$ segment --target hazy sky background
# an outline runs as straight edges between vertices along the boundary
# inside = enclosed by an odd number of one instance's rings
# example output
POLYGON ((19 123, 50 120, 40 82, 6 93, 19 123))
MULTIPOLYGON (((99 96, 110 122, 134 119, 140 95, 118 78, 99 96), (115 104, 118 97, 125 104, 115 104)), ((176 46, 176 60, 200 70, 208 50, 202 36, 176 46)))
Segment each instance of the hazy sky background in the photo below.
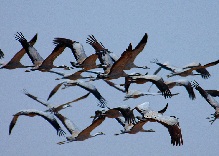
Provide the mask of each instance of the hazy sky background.
MULTIPOLYGON (((219 52, 219 2, 213 1, 144 1, 83 1, 56 1, 28 1, 23 0, 19 1, 2 1, 0 7, 1 30, 0 47, 6 56, 1 61, 9 61, 22 46, 14 37, 15 32, 22 32, 28 41, 38 32, 38 38, 35 47, 44 59, 52 52, 54 46, 52 42, 55 37, 65 37, 82 43, 87 55, 93 54, 95 52, 91 46, 86 43, 86 38, 92 34, 110 50, 119 55, 127 48, 130 42, 136 46, 146 32, 148 35, 148 41, 145 48, 135 61, 137 65, 149 65, 149 70, 132 69, 126 73, 137 72, 152 74, 158 66, 149 62, 156 58, 161 62, 169 61, 173 65, 180 67, 192 62, 198 62, 205 64, 217 60, 219 52)), ((200 95, 196 90, 196 100, 190 100, 186 91, 183 87, 173 88, 172 93, 181 93, 170 99, 165 99, 161 96, 150 97, 146 96, 133 100, 123 101, 124 94, 112 88, 100 80, 93 83, 108 102, 108 107, 116 107, 125 103, 133 107, 148 100, 155 111, 163 108, 168 101, 169 107, 165 114, 178 117, 182 131, 184 145, 179 147, 171 146, 170 137, 166 128, 156 123, 149 123, 144 126, 145 129, 153 128, 156 133, 139 133, 135 135, 128 135, 114 136, 114 133, 118 133, 122 128, 114 119, 106 119, 93 133, 101 131, 105 132, 106 136, 100 136, 80 142, 74 142, 60 146, 55 143, 66 139, 56 135, 56 132, 50 124, 40 117, 29 118, 24 116, 20 117, 10 136, 8 134, 9 124, 14 114, 23 109, 32 109, 45 110, 45 108, 22 93, 22 89, 26 89, 31 93, 46 100, 53 87, 60 82, 54 79, 60 76, 50 73, 34 72, 26 73, 24 69, 9 70, 1 69, 1 89, 0 130, 0 154, 15 156, 25 155, 111 155, 190 155, 217 155, 219 145, 218 120, 212 126, 206 118, 215 111, 200 95)), ((91 94, 87 99, 74 103, 72 108, 64 110, 61 113, 70 119, 82 129, 88 126, 91 122, 90 116, 98 109, 96 99, 91 94)), ((78 87, 73 87, 58 92, 49 102, 57 105, 74 99, 88 92, 78 87)), ((218 76, 219 65, 207 69, 212 75, 207 81, 199 76, 188 76, 189 81, 195 80, 205 89, 219 89, 218 76)), ((55 65, 70 65, 69 61, 75 61, 70 49, 66 49, 64 53, 55 61, 55 65)), ((131 85, 131 89, 137 89, 146 92, 151 83, 142 85, 131 85)), ((30 66, 31 62, 27 55, 22 60, 23 64, 30 66)), ((163 70, 157 75, 163 76, 164 80, 168 80, 166 76, 170 72, 163 70)), ((116 83, 124 83, 124 77, 114 81, 116 83)), ((156 93, 157 89, 154 85, 151 91, 156 93)), ((172 80, 182 79, 177 76, 170 79, 172 80)), ((64 72, 72 73, 78 69, 64 72)), ((60 68, 55 70, 62 71, 60 68)))

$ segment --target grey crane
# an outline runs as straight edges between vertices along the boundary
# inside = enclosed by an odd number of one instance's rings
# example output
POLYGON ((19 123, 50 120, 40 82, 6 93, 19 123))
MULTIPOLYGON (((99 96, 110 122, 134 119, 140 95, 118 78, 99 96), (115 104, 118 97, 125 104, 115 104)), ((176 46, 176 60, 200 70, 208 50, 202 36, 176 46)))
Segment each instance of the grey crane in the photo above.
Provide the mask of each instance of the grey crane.
POLYGON ((89 96, 90 92, 89 92, 86 94, 78 98, 71 101, 67 102, 63 104, 59 104, 58 106, 54 106, 46 102, 41 100, 37 97, 32 94, 31 94, 25 89, 24 88, 23 93, 32 99, 40 103, 48 108, 49 109, 44 112, 52 112, 56 113, 63 109, 68 108, 66 107, 71 107, 71 105, 70 104, 86 98, 89 96))
POLYGON ((84 130, 80 130, 73 122, 64 116, 59 113, 56 113, 56 117, 60 120, 69 132, 72 135, 65 138, 67 139, 64 141, 58 142, 57 144, 61 145, 67 143, 69 143, 73 141, 83 141, 89 138, 96 137, 94 136, 101 135, 106 135, 102 132, 99 132, 93 135, 90 134, 93 130, 101 124, 105 119, 104 117, 100 117, 96 119, 86 128, 84 130))
POLYGON ((127 100, 131 98, 135 98, 133 99, 137 98, 147 95, 155 96, 158 95, 163 95, 160 93, 154 93, 148 92, 144 92, 137 90, 132 90, 130 89, 126 92, 125 88, 119 85, 114 83, 111 81, 104 79, 102 80, 107 83, 107 84, 120 91, 126 94, 125 95, 125 96, 123 101, 127 100))
POLYGON ((45 112, 33 109, 28 109, 26 110, 22 110, 16 113, 12 119, 12 120, 9 126, 9 135, 11 134, 12 130, 14 127, 19 117, 20 116, 22 115, 31 117, 40 116, 46 120, 56 129, 57 133, 57 135, 62 136, 60 135, 64 135, 65 133, 61 128, 54 116, 54 115, 48 112, 45 112))
POLYGON ((202 77, 202 78, 206 79, 210 77, 210 73, 205 69, 208 67, 210 67, 215 65, 219 63, 219 60, 217 60, 213 62, 208 63, 204 65, 199 64, 201 63, 196 63, 194 62, 187 65, 181 68, 172 66, 167 63, 165 64, 160 63, 156 58, 153 62, 152 60, 151 63, 155 63, 161 67, 167 70, 170 70, 172 72, 169 76, 168 74, 167 77, 172 77, 178 75, 184 77, 188 76, 189 75, 201 75, 202 77), (197 73, 198 71, 198 74, 193 73, 194 69, 197 73))
POLYGON ((193 88, 190 82, 191 81, 189 81, 186 79, 180 79, 176 80, 170 81, 165 81, 165 84, 169 87, 167 88, 171 89, 176 86, 181 86, 185 87, 185 88, 187 91, 189 95, 189 98, 193 100, 196 98, 195 95, 193 88))
POLYGON ((71 86, 78 86, 92 93, 99 101, 98 106, 102 107, 103 108, 107 106, 107 101, 105 99, 100 93, 94 85, 89 82, 83 81, 79 79, 77 80, 70 80, 64 81, 55 86, 53 90, 51 91, 47 100, 48 100, 57 92, 59 88, 63 85, 66 87, 64 88, 71 86))
POLYGON ((166 111, 167 107, 167 104, 165 108, 160 111, 155 111, 150 108, 150 106, 149 102, 145 102, 143 103, 138 105, 133 109, 136 109, 141 115, 142 113, 142 119, 140 120, 144 121, 144 120, 152 122, 157 122, 161 124, 168 129, 171 139, 171 144, 174 145, 178 146, 183 145, 183 140, 180 125, 179 127, 179 123, 178 118, 177 118, 174 116, 165 116, 162 114, 166 111))
POLYGON ((138 75, 134 74, 136 75, 129 75, 129 76, 125 78, 125 89, 128 93, 128 89, 131 83, 142 84, 147 83, 145 82, 150 82, 154 83, 161 92, 162 94, 165 98, 169 98, 172 97, 172 94, 168 87, 164 82, 163 78, 159 76, 155 75, 138 75))

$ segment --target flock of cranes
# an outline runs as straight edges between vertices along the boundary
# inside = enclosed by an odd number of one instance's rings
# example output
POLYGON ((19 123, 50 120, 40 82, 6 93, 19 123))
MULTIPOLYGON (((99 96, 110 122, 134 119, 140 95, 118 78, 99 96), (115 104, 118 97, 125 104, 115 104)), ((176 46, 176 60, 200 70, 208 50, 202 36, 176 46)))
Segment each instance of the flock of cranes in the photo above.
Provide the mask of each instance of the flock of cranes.
MULTIPOLYGON (((89 138, 99 135, 106 135, 102 131, 92 135, 91 132, 103 122, 107 118, 115 119, 123 128, 120 133, 114 135, 129 134, 135 134, 139 132, 156 132, 152 129, 147 130, 142 127, 149 122, 155 122, 163 125, 168 130, 172 145, 178 146, 183 145, 183 138, 181 128, 177 117, 165 115, 165 112, 168 108, 168 102, 162 110, 156 111, 152 109, 149 102, 144 102, 133 107, 127 105, 123 105, 111 108, 109 99, 105 99, 98 90, 96 86, 91 83, 94 81, 103 81, 110 86, 125 94, 124 101, 130 98, 137 98, 148 95, 153 96, 162 96, 166 99, 179 94, 171 94, 171 89, 176 86, 184 86, 190 99, 193 100, 196 98, 194 90, 195 88, 215 110, 209 122, 213 123, 219 116, 219 104, 215 99, 219 94, 219 90, 205 90, 195 81, 190 81, 185 78, 172 81, 166 81, 158 74, 161 69, 172 71, 167 77, 179 76, 184 77, 191 75, 201 75, 202 78, 207 79, 211 76, 207 68, 218 64, 219 60, 203 65, 199 63, 191 63, 181 68, 172 66, 167 63, 161 63, 156 59, 150 62, 160 66, 153 74, 132 73, 128 74, 127 71, 133 68, 151 69, 147 66, 137 66, 134 62, 139 53, 143 51, 147 43, 148 37, 147 33, 145 33, 139 43, 134 48, 130 43, 119 58, 115 53, 110 51, 100 42, 93 35, 89 35, 86 42, 94 48, 95 52, 89 56, 87 56, 82 44, 74 40, 63 38, 55 38, 53 41, 55 48, 45 60, 34 46, 37 40, 37 34, 28 42, 22 33, 18 32, 14 38, 21 43, 22 49, 14 55, 14 57, 7 63, 2 63, 1 69, 6 69, 27 68, 26 72, 33 72, 36 70, 53 73, 62 77, 57 79, 63 81, 57 84, 50 93, 47 100, 53 97, 59 90, 61 86, 64 89, 73 86, 78 86, 88 91, 88 93, 76 99, 66 103, 55 106, 41 100, 24 89, 23 93, 32 99, 47 107, 45 111, 41 111, 34 109, 24 109, 14 114, 9 127, 9 133, 10 135, 20 115, 31 117, 38 116, 43 118, 53 126, 59 136, 65 136, 66 132, 62 129, 62 124, 71 135, 66 137, 66 140, 58 142, 59 145, 75 141, 83 141, 89 138), (69 119, 59 112, 63 109, 67 109, 71 107, 71 103, 87 98, 91 94, 98 100, 98 104, 99 109, 94 112, 93 120, 87 128, 81 130, 69 119), (65 51, 65 48, 69 48, 77 62, 71 62, 71 67, 64 65, 54 66, 55 59, 65 51), (131 84, 144 84, 150 82, 156 86, 159 91, 155 93, 150 92, 150 88, 146 91, 132 90, 129 88, 131 84), (24 65, 20 62, 25 53, 30 59, 33 65, 24 65), (80 69, 69 75, 54 70, 61 67, 64 70, 72 71, 75 69, 80 69), (124 79, 124 84, 116 84, 110 80, 124 79), (91 74, 90 76, 82 76, 83 72, 91 74)), ((0 59, 4 58, 4 54, 0 49, 0 59)))

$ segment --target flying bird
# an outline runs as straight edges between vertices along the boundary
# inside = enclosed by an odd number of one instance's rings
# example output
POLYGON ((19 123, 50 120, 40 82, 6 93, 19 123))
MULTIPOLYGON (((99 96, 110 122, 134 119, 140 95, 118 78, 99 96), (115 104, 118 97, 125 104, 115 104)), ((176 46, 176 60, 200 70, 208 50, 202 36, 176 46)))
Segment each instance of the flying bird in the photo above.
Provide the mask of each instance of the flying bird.
POLYGON ((217 101, 207 92, 194 80, 192 83, 193 87, 197 90, 198 90, 202 97, 204 97, 207 102, 215 109, 215 113, 214 114, 210 114, 213 115, 210 120, 209 123, 210 121, 212 125, 214 121, 219 118, 219 102, 217 101))
POLYGON ((166 110, 168 106, 168 103, 165 108, 159 111, 153 111, 150 107, 149 101, 144 103, 140 104, 135 107, 134 109, 136 109, 142 116, 142 121, 156 122, 161 124, 168 129, 171 139, 171 144, 174 145, 178 146, 183 145, 183 140, 181 132, 181 127, 180 129, 178 118, 177 118, 174 116, 164 116, 163 114, 166 110))
POLYGON ((56 113, 56 117, 59 118, 59 119, 70 133, 72 135, 65 138, 67 140, 56 143, 60 145, 65 143, 69 143, 73 141, 83 141, 89 138, 96 137, 94 136, 101 135, 106 135, 102 132, 99 132, 93 135, 90 134, 93 130, 101 124, 105 119, 104 117, 100 117, 98 118, 89 125, 88 127, 81 131, 73 122, 64 116, 59 113, 56 113))
POLYGON ((98 57, 96 54, 93 54, 89 56, 87 56, 84 49, 82 44, 80 43, 79 42, 64 38, 56 38, 53 40, 54 44, 62 44, 69 48, 72 52, 77 62, 78 63, 72 62, 70 63, 74 66, 72 67, 83 68, 85 70, 89 70, 95 68, 97 68, 96 61, 98 57))
POLYGON ((59 85, 56 85, 52 91, 51 91, 47 100, 48 100, 57 92, 59 88, 63 85, 65 86, 64 88, 71 86, 78 86, 92 93, 99 101, 98 106, 103 107, 101 108, 107 107, 107 101, 105 99, 99 92, 95 86, 89 82, 83 81, 79 79, 77 80, 68 80, 58 84, 59 85))
MULTIPOLYGON (((26 53, 26 51, 23 47, 21 50, 16 53, 10 61, 1 67, 1 68, 10 69, 23 68, 32 67, 34 66, 24 66, 20 61, 26 53)), ((32 46, 34 45, 37 40, 37 33, 28 43, 32 46)))
POLYGON ((131 83, 142 84, 147 83, 145 82, 150 82, 154 83, 161 92, 164 97, 167 98, 171 98, 172 96, 171 92, 168 87, 164 82, 163 78, 159 76, 155 75, 129 75, 129 76, 125 78, 125 88, 128 93, 128 89, 131 83))
POLYGON ((193 100, 196 98, 195 95, 193 88, 190 82, 191 81, 189 81, 186 79, 178 79, 180 80, 177 80, 173 81, 175 80, 171 81, 165 81, 165 84, 169 87, 167 88, 171 89, 176 86, 181 86, 185 87, 185 88, 187 91, 189 95, 189 98, 193 100))
POLYGON ((53 114, 46 112, 40 111, 33 109, 29 109, 27 110, 22 110, 15 114, 14 115, 14 116, 9 126, 9 135, 11 134, 12 130, 14 127, 16 123, 18 118, 22 115, 31 117, 40 116, 46 120, 56 129, 57 133, 57 135, 59 135, 60 136, 65 134, 65 133, 61 128, 54 116, 53 114))
POLYGON ((54 106, 48 103, 41 100, 37 97, 31 94, 25 89, 24 88, 23 93, 32 99, 40 103, 48 108, 49 109, 44 112, 52 112, 56 113, 63 109, 68 108, 66 107, 71 107, 71 105, 70 104, 86 98, 89 96, 90 92, 89 92, 86 94, 74 100, 67 102, 63 104, 59 104, 58 106, 54 106))
POLYGON ((163 95, 160 93, 154 93, 148 92, 144 92, 137 90, 132 90, 130 89, 126 92, 125 88, 121 86, 116 84, 111 81, 104 79, 102 80, 112 87, 126 94, 125 95, 125 96, 123 101, 127 100, 131 98, 135 98, 134 99, 147 95, 155 96, 158 95, 163 95))
POLYGON ((124 130, 121 130, 121 133, 117 133, 113 135, 127 134, 125 133, 131 134, 135 134, 139 132, 156 132, 152 129, 147 130, 142 127, 149 121, 145 120, 142 120, 142 117, 137 116, 135 117, 139 120, 135 123, 131 123, 129 124, 123 119, 125 118, 118 117, 117 120, 124 128, 124 130))
POLYGON ((188 76, 189 75, 201 75, 202 78, 206 79, 210 77, 210 73, 205 69, 208 67, 210 67, 218 64, 219 62, 219 60, 217 60, 213 62, 207 63, 209 64, 201 65, 200 63, 196 63, 194 62, 187 65, 181 68, 172 66, 166 63, 167 64, 163 64, 157 61, 159 60, 155 59, 154 61, 151 61, 151 63, 155 63, 161 67, 167 70, 170 70, 172 73, 166 77, 170 77, 178 75, 184 77, 188 76), (197 72, 199 73, 197 74, 192 72, 195 70, 197 72))

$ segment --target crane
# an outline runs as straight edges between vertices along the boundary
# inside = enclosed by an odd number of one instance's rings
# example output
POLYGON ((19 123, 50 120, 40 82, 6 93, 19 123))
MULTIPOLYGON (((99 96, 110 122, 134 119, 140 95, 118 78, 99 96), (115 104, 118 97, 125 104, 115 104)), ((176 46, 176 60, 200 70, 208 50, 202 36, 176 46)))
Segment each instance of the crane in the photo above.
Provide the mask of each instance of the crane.
POLYGON ((92 93, 99 101, 98 106, 102 107, 103 108, 107 106, 107 102, 103 96, 102 96, 94 85, 89 82, 83 81, 79 79, 77 80, 70 80, 64 81, 55 86, 53 90, 51 91, 47 100, 48 100, 57 92, 59 88, 63 85, 66 87, 64 88, 71 86, 78 86, 92 93))
POLYGON ((190 82, 191 81, 189 81, 186 79, 178 79, 180 80, 166 81, 165 80, 165 84, 169 87, 167 88, 171 89, 176 86, 181 86, 185 87, 185 88, 187 91, 189 95, 189 98, 193 100, 196 98, 195 95, 193 88, 190 82))
POLYGON ((22 110, 16 113, 12 119, 10 124, 9 127, 9 135, 11 134, 12 130, 14 127, 19 117, 20 116, 22 115, 32 117, 39 116, 43 118, 49 122, 56 130, 57 131, 57 135, 59 135, 60 136, 65 134, 65 133, 61 128, 54 116, 54 115, 50 113, 37 110, 33 109, 29 109, 25 110, 22 110))
POLYGON ((174 147, 174 145, 178 146, 183 145, 183 140, 181 132, 181 127, 180 129, 178 118, 177 118, 174 116, 164 116, 163 114, 166 110, 168 106, 168 105, 163 109, 159 111, 155 111, 150 108, 150 106, 149 102, 145 102, 143 103, 138 105, 133 109, 135 109, 142 115, 142 119, 141 120, 146 122, 147 121, 152 122, 156 122, 161 124, 168 129, 171 139, 171 143, 174 147))
POLYGON ((56 113, 56 117, 59 118, 59 119, 70 133, 72 135, 65 138, 67 139, 64 141, 58 142, 57 144, 61 145, 65 143, 69 143, 73 141, 83 141, 89 138, 94 137, 98 135, 106 135, 102 132, 99 132, 93 135, 90 134, 93 130, 101 124, 105 119, 104 117, 100 117, 96 119, 86 128, 84 130, 80 130, 73 122, 61 114, 60 113, 56 113))
POLYGON ((86 98, 89 96, 90 92, 89 92, 86 94, 78 98, 71 101, 67 102, 63 104, 59 104, 58 106, 53 106, 50 104, 41 100, 37 97, 32 94, 31 94, 25 89, 23 89, 23 93, 32 99, 40 103, 48 108, 49 109, 44 112, 54 112, 56 113, 63 109, 68 108, 66 107, 71 107, 71 105, 70 104, 86 98))
POLYGON ((172 97, 171 91, 170 91, 168 87, 164 82, 163 78, 157 75, 144 75, 138 74, 140 75, 134 74, 135 75, 130 74, 129 76, 125 78, 125 89, 127 93, 128 91, 128 89, 131 83, 142 84, 147 83, 145 82, 150 82, 154 83, 161 92, 162 94, 165 98, 169 98, 172 97))
POLYGON ((170 70, 172 72, 169 76, 168 74, 167 77, 172 77, 178 75, 184 77, 188 76, 189 75, 201 75, 202 78, 206 79, 210 77, 210 73, 205 69, 208 67, 210 67, 218 64, 219 62, 219 60, 217 60, 213 62, 208 63, 204 65, 199 64, 201 63, 196 63, 194 62, 187 65, 181 68, 172 66, 167 63, 165 64, 160 63, 156 58, 153 62, 152 60, 151 63, 155 63, 161 67, 167 70, 170 70), (198 74, 193 73, 194 69, 197 73, 198 71, 198 74))

